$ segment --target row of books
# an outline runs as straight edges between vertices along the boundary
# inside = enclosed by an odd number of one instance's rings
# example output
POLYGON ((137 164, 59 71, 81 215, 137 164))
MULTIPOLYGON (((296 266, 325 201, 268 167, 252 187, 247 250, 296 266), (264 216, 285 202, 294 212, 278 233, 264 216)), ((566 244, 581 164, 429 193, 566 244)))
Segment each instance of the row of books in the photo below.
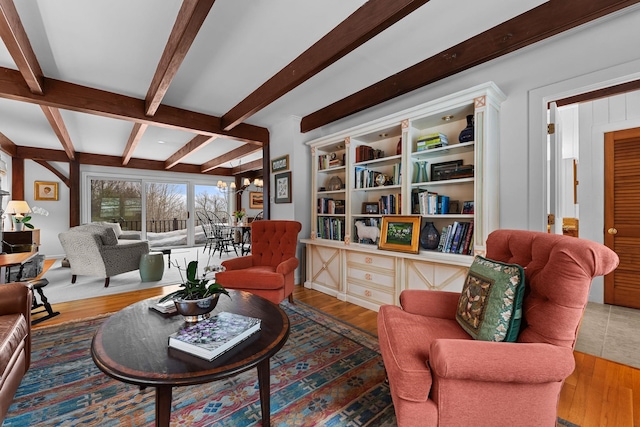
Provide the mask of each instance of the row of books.
POLYGON ((438 246, 437 251, 445 253, 453 253, 469 255, 473 255, 473 231, 474 225, 473 221, 467 222, 461 222, 455 221, 454 223, 444 227, 442 229, 438 246))
POLYGON ((345 200, 335 200, 331 198, 322 197, 318 198, 317 213, 320 214, 345 214, 345 200))
POLYGON ((389 215, 393 214, 402 215, 402 197, 401 193, 392 194, 384 195, 380 197, 378 202, 379 206, 379 212, 384 215, 389 215))
MULTIPOLYGON (((361 188, 373 188, 381 185, 377 181, 378 177, 385 175, 380 172, 361 167, 355 167, 355 184, 354 188, 358 189, 361 188)), ((402 179, 400 171, 400 164, 393 165, 392 177, 387 177, 385 176, 384 185, 401 185, 401 181, 402 179)))
POLYGON ((416 147, 416 151, 424 151, 424 150, 436 148, 448 145, 448 141, 447 136, 441 133, 433 133, 421 137, 417 140, 416 147))
POLYGON ((344 164, 344 158, 339 158, 334 154, 319 155, 318 158, 319 165, 318 166, 319 170, 329 169, 345 165, 344 164))
POLYGON ((356 147, 356 163, 385 157, 384 156, 384 151, 370 147, 371 146, 363 145, 356 147))
POLYGON ((318 217, 318 224, 317 237, 324 239, 332 240, 343 241, 345 237, 345 223, 344 219, 340 218, 322 217, 318 217))
POLYGON ((414 206, 418 206, 419 210, 417 213, 421 215, 428 215, 449 214, 449 203, 450 199, 449 196, 441 195, 437 193, 428 191, 420 191, 422 192, 412 193, 418 198, 414 202, 414 206))

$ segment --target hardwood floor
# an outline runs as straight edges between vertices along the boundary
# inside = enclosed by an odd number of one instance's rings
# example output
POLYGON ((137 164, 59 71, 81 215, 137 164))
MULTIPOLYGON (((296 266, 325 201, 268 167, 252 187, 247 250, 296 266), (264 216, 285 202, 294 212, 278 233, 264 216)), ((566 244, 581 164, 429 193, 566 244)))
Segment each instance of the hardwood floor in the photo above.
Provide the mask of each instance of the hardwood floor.
MULTIPOLYGON (((576 369, 565 383, 560 398, 558 416, 582 427, 601 426, 613 426, 617 427, 632 426, 640 427, 640 370, 583 353, 575 352, 576 369)), ((93 298, 80 301, 54 304, 54 309, 62 313, 58 316, 33 327, 40 328, 65 322, 114 312, 142 299, 163 295, 175 290, 177 286, 161 287, 103 297, 93 298)), ((296 286, 294 292, 294 299, 303 302, 331 315, 377 335, 376 312, 342 301, 319 292, 296 286)))

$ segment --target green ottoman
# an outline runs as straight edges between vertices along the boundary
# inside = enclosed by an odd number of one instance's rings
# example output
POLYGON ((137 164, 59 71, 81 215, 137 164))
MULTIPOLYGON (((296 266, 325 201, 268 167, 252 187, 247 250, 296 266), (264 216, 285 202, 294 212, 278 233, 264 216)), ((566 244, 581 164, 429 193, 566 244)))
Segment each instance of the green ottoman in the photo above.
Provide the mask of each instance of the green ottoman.
POLYGON ((142 282, 157 281, 161 280, 164 272, 164 261, 162 252, 150 252, 150 253, 142 255, 140 260, 139 269, 140 275, 142 282))

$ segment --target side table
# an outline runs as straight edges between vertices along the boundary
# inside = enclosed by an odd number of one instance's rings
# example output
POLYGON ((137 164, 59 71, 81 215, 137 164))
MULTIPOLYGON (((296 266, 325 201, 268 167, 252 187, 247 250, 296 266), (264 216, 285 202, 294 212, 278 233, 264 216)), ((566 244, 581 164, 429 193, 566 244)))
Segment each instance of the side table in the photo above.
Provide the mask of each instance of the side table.
POLYGON ((161 280, 164 272, 164 260, 162 252, 151 252, 142 255, 140 259, 139 270, 142 282, 157 281, 161 280))

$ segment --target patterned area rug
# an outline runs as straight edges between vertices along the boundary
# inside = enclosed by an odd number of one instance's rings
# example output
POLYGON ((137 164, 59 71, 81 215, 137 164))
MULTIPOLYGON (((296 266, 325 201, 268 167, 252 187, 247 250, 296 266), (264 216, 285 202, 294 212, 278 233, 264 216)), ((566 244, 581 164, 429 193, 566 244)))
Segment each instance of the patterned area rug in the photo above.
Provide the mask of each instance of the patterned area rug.
MULTIPOLYGON (((376 338, 300 303, 293 305, 283 302, 281 306, 287 313, 292 324, 289 340, 283 349, 271 359, 271 423, 275 426, 394 426, 395 417, 376 338)), ((154 423, 154 388, 142 391, 137 387, 113 380, 102 373, 92 361, 89 350, 93 333, 105 318, 98 318, 35 330, 33 341, 32 364, 17 393, 3 426, 148 426, 154 423)), ((229 379, 204 385, 173 388, 172 425, 189 426, 249 426, 262 425, 256 369, 252 369, 229 379)))

